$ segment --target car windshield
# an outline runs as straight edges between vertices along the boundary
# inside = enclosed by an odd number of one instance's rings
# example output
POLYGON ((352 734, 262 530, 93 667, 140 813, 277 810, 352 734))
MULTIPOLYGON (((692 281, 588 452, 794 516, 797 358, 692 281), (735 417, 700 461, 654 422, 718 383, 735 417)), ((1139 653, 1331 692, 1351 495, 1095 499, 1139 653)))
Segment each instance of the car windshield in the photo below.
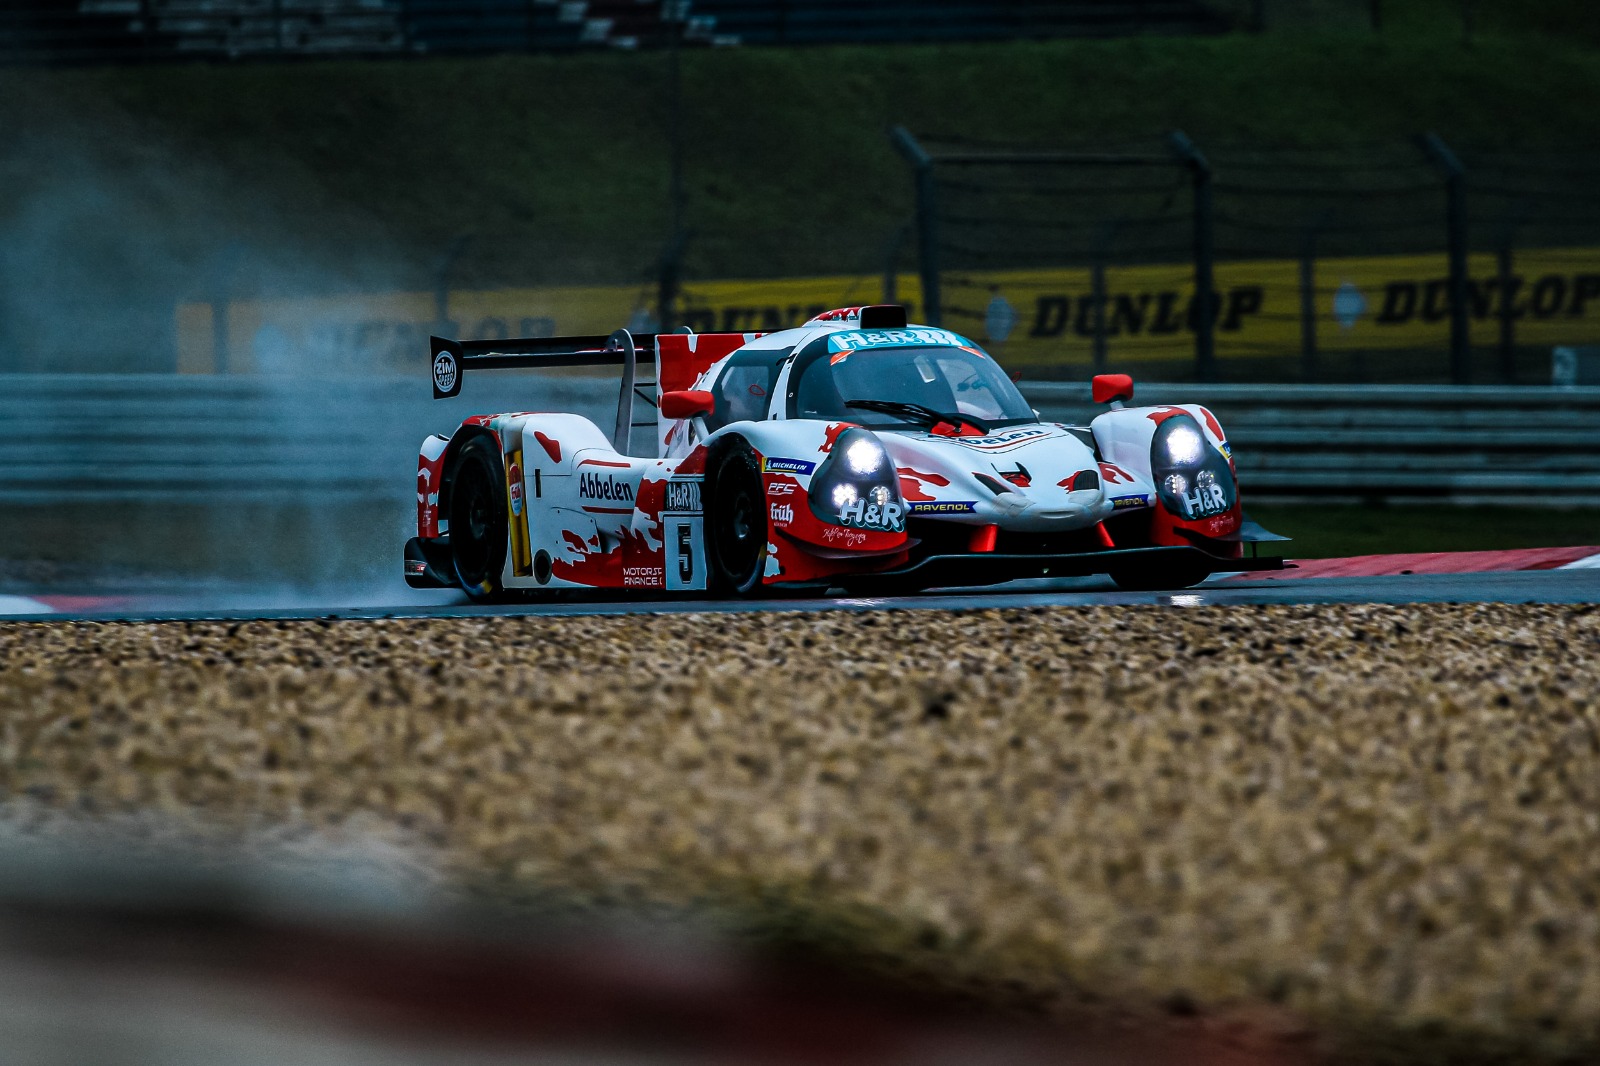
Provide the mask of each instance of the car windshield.
POLYGON ((823 348, 798 368, 798 384, 794 387, 793 416, 799 418, 838 419, 870 426, 920 424, 903 410, 871 410, 849 405, 858 400, 883 402, 884 406, 908 405, 929 411, 971 417, 988 427, 1036 420, 1024 397, 991 358, 972 348, 938 345, 899 346, 830 353, 823 348))

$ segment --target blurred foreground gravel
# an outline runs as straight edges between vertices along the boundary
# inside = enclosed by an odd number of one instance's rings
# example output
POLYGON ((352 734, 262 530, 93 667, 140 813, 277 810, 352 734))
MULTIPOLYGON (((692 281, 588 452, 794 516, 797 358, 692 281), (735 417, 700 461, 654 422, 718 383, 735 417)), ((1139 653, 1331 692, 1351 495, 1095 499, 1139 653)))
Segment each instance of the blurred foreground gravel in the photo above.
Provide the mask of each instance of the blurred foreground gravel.
POLYGON ((0 625, 0 787, 31 802, 80 813, 155 811, 224 826, 382 822, 437 844, 462 879, 512 893, 566 890, 623 901, 712 902, 840 938, 886 964, 1025 1006, 1070 1009, 1094 1003, 1202 1019, 1257 1010, 1292 1041, 1300 1019, 1352 1047, 1585 1058, 1600 1047, 1600 606, 1122 608, 316 622, 0 625))

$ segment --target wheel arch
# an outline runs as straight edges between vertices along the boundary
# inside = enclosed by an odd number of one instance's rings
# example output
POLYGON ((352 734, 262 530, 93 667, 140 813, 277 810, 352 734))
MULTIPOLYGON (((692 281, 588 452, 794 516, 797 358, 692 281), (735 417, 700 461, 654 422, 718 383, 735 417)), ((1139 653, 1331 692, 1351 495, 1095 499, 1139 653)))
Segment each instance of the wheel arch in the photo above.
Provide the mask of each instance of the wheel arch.
POLYGON ((499 435, 487 427, 473 424, 463 424, 452 437, 442 456, 438 506, 440 515, 448 515, 456 470, 456 460, 460 452, 470 440, 488 438, 503 452, 499 435))

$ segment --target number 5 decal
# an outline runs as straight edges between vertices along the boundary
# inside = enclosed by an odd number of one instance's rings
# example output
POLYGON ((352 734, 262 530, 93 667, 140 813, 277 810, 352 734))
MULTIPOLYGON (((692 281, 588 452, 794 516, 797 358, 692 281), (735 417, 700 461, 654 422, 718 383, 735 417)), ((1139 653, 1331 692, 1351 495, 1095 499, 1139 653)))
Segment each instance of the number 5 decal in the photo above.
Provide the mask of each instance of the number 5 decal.
POLYGON ((667 590, 701 590, 706 586, 699 562, 703 553, 703 519, 699 517, 669 519, 663 523, 667 536, 667 549, 669 557, 667 561, 666 586, 667 590), (671 560, 675 545, 676 561, 671 560))

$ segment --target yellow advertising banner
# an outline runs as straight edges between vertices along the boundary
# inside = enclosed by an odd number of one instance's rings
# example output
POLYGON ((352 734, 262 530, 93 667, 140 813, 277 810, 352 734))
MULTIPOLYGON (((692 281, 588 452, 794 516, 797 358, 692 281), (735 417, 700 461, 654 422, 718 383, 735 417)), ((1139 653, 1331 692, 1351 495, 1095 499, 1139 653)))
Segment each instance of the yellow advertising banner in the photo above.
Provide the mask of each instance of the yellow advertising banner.
MULTIPOLYGON (((185 304, 176 309, 180 367, 186 373, 416 373, 426 366, 430 333, 477 339, 605 334, 622 325, 641 333, 654 329, 654 290, 647 285, 452 291, 441 307, 434 294, 420 292, 231 302, 220 325, 211 304, 185 304)), ((982 342, 1013 367, 1084 369, 1092 362, 1096 299, 1089 269, 1050 269, 948 274, 941 280, 945 325, 982 342)), ((1444 254, 1317 260, 1310 276, 1313 340, 1323 353, 1446 348, 1450 325, 1448 269, 1444 254)), ((1496 343, 1502 315, 1511 314, 1519 345, 1600 343, 1600 248, 1519 251, 1506 283, 1493 256, 1471 257, 1468 308, 1475 344, 1496 343)), ((697 331, 769 331, 796 325, 825 309, 879 301, 905 303, 917 321, 922 293, 915 274, 896 277, 892 294, 877 276, 713 281, 686 285, 679 319, 697 331)), ((1104 325, 1108 361, 1183 362, 1193 359, 1196 306, 1192 267, 1187 264, 1108 268, 1104 278, 1104 325)), ((1304 337, 1302 264, 1294 260, 1219 262, 1215 269, 1217 359, 1299 359, 1304 337)))

